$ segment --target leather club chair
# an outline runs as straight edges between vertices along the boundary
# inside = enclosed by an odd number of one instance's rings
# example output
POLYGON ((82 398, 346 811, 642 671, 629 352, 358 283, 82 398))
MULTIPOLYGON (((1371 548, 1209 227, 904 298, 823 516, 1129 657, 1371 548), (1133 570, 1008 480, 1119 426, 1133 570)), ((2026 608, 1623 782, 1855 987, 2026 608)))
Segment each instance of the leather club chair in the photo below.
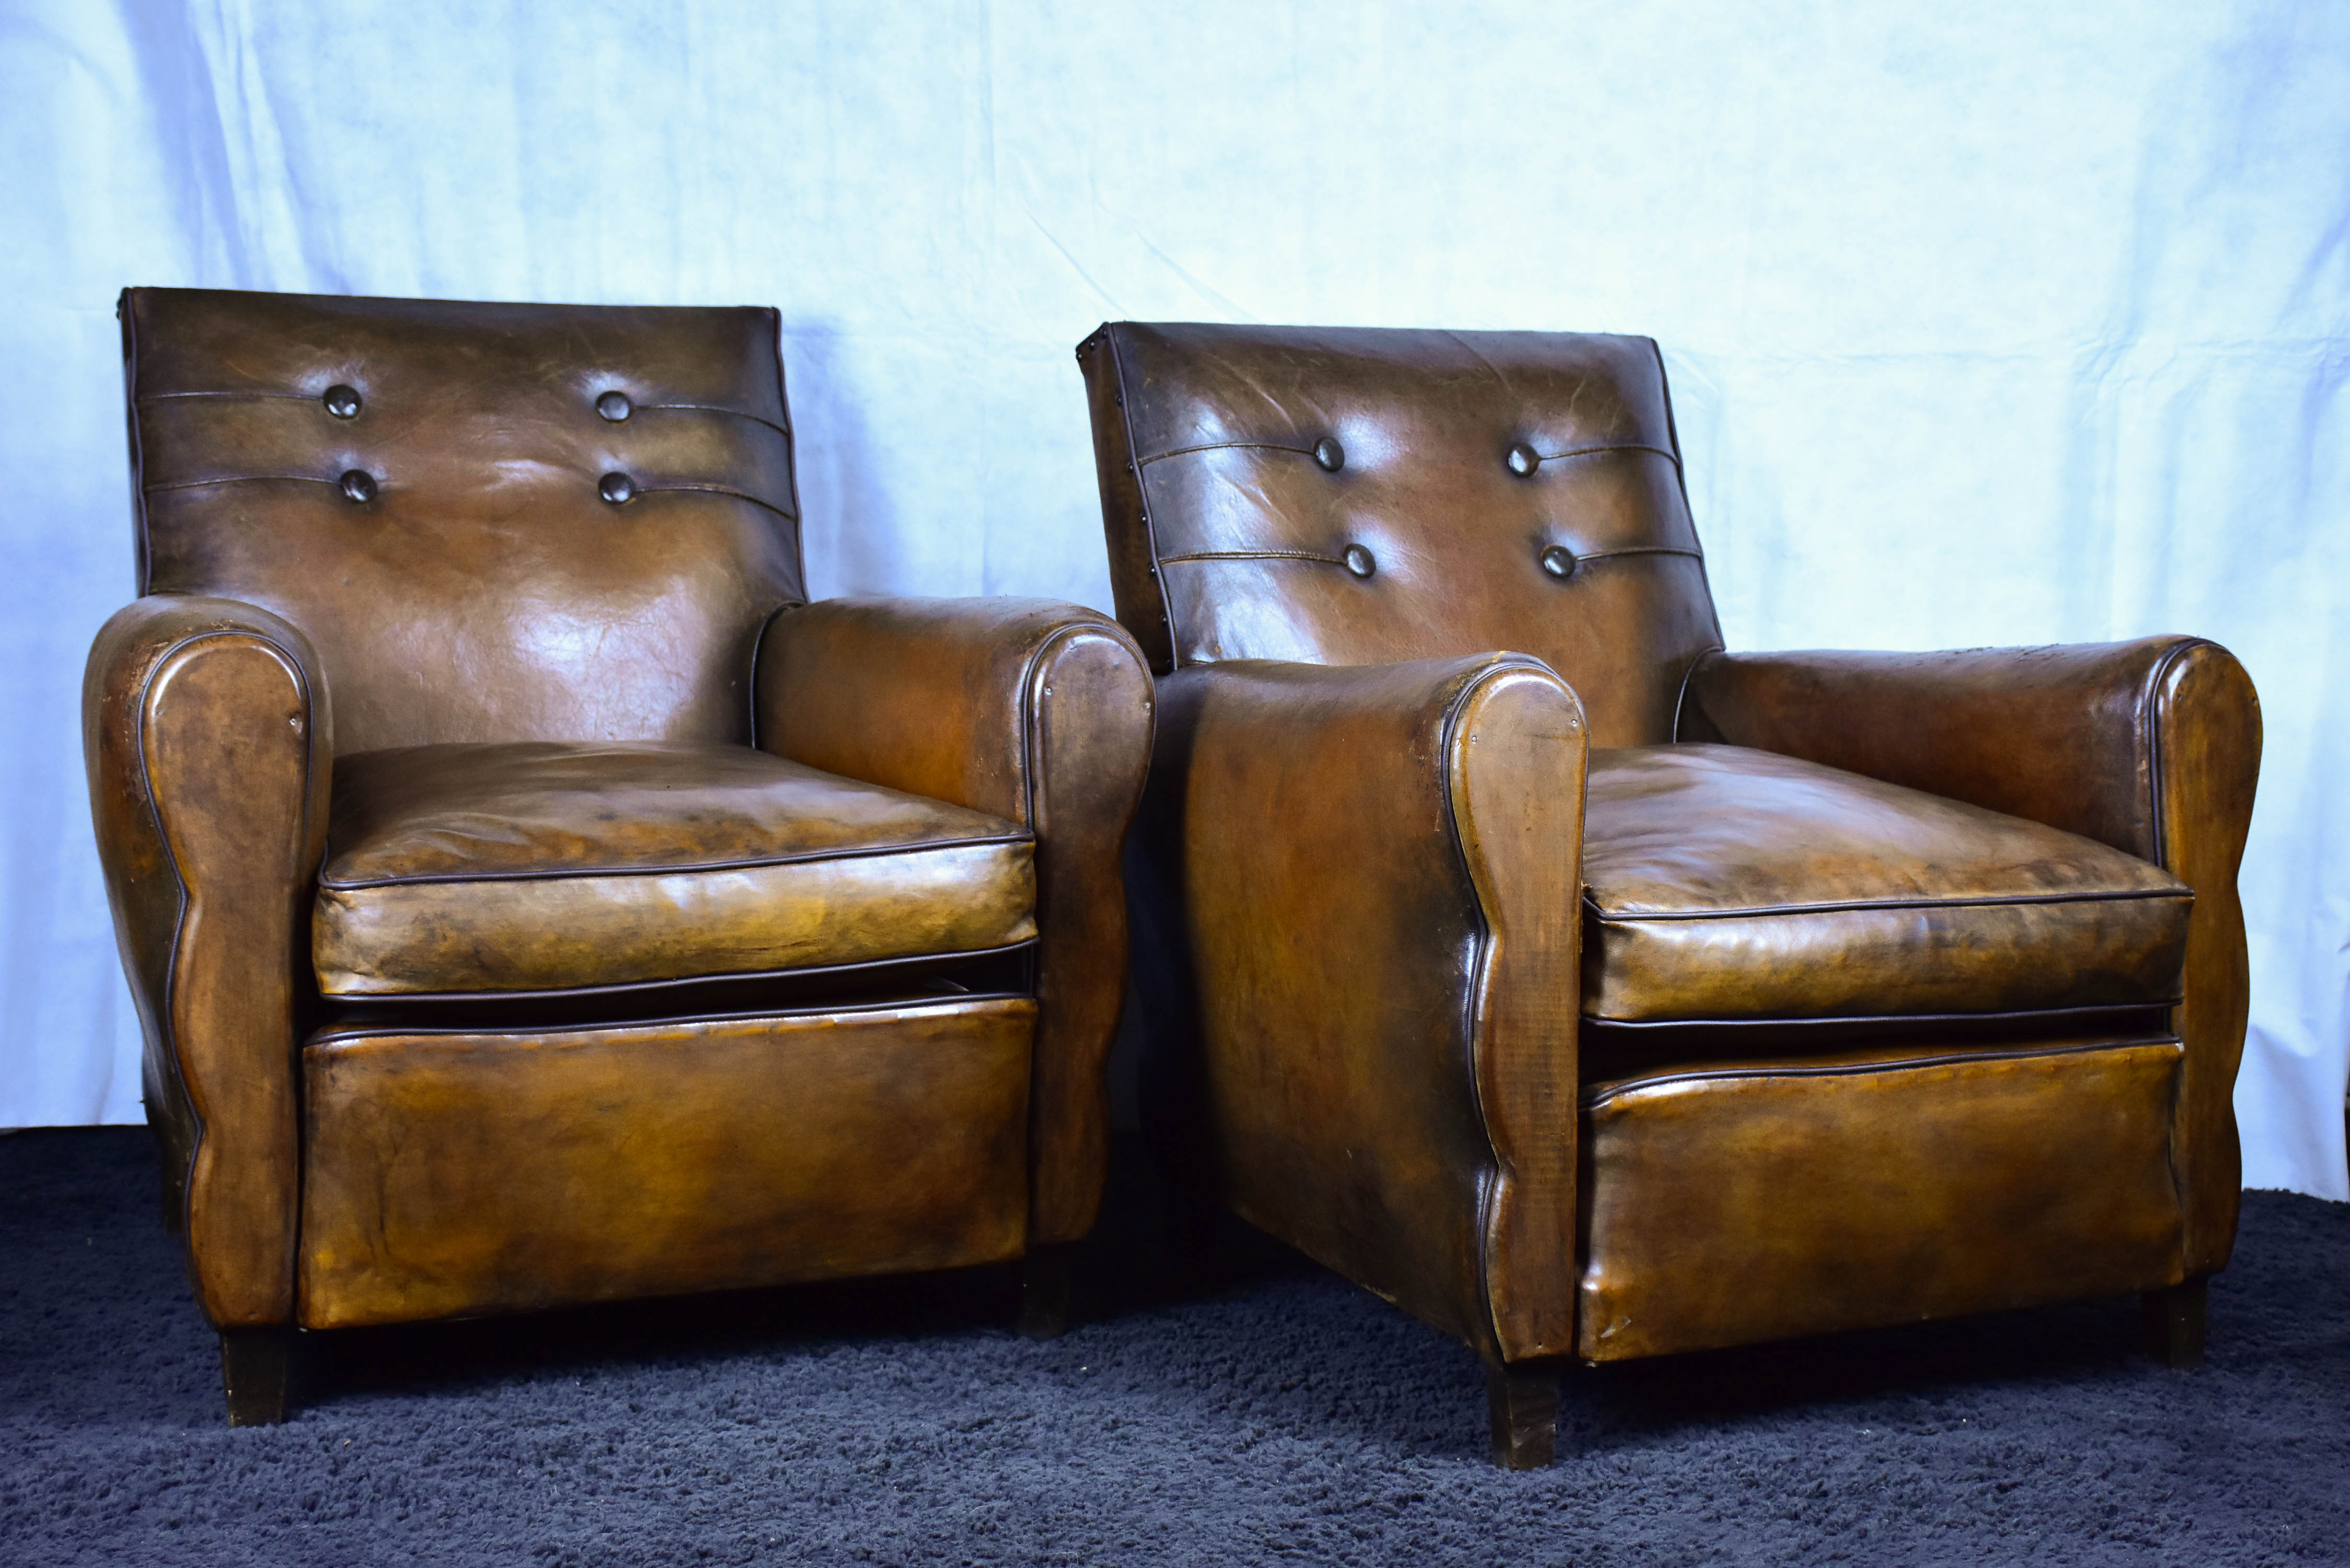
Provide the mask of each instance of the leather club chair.
POLYGON ((573 307, 132 289, 122 303, 140 595, 99 632, 86 677, 86 752, 103 866, 146 1040, 146 1099, 198 1301, 222 1336, 232 1423, 281 1418, 293 1333, 1029 1258, 1025 1327, 1054 1328, 1069 1242, 1093 1223, 1107 1159, 1105 1061, 1126 954, 1118 849, 1141 785, 1151 727, 1148 669, 1107 617, 1036 600, 846 599, 806 605, 777 317, 766 309, 573 307))
POLYGON ((1170 981, 1153 1006, 1146 1110, 1194 1133, 1191 1154, 1241 1216, 1478 1349, 1488 1368, 1496 1459, 1518 1466, 1550 1459, 1559 1367, 2139 1291, 2156 1349, 2178 1362, 2200 1353, 2202 1281, 2230 1257, 2241 1183, 2230 1094, 2246 1026, 2247 950, 2234 879, 2251 808, 2261 732, 2253 688, 2226 650, 2198 639, 1940 653, 1724 653, 1689 508, 1659 355, 1640 337, 1132 324, 1107 325, 1081 344, 1118 614, 1159 673, 1160 725, 1129 874, 1170 981))

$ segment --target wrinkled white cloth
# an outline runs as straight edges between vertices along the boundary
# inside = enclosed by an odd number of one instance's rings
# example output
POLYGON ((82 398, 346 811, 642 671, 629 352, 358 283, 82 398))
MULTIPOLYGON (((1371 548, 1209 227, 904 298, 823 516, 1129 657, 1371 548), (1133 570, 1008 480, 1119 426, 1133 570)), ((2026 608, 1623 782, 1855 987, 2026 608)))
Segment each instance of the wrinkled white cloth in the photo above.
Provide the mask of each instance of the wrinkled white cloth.
POLYGON ((2268 723, 2261 800, 2241 882, 2252 935, 2253 1019, 2238 1095, 2248 1182, 2346 1197, 2343 1105, 2350 1013, 2350 8, 2314 2, 1745 5, 1717 0, 1638 5, 1041 3, 625 5, 350 0, 328 7, 134 0, 5 0, 0 25, 0 558, 14 603, 0 621, 0 1126, 136 1117, 138 1040, 95 862, 82 780, 77 681, 91 633, 131 588, 114 294, 132 283, 514 299, 775 304, 784 314, 815 590, 1031 594, 1109 603, 1075 342, 1103 317, 1604 329, 1657 336, 1672 375, 1696 514, 1731 647, 1921 648, 2203 633, 2233 648, 2259 683, 2268 723))

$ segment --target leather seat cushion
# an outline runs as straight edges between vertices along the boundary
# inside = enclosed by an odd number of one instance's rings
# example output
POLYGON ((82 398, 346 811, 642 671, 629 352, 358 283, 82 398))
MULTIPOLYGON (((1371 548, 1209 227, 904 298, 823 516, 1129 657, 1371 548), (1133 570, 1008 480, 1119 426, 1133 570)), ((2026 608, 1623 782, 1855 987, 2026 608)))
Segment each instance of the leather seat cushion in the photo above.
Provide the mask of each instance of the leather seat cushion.
POLYGON ((564 992, 840 966, 985 950, 1035 940, 1033 838, 1023 827, 984 814, 820 772, 745 746, 529 743, 421 745, 338 758, 331 792, 329 841, 313 920, 313 959, 321 992, 340 998, 564 992))
POLYGON ((1584 1012, 1594 1019, 1627 1023, 1929 1017, 2168 1003, 2180 996, 2190 891, 2161 868, 2099 843, 2048 826, 1775 753, 1724 745, 1680 744, 1592 753, 1586 819, 1584 1012))

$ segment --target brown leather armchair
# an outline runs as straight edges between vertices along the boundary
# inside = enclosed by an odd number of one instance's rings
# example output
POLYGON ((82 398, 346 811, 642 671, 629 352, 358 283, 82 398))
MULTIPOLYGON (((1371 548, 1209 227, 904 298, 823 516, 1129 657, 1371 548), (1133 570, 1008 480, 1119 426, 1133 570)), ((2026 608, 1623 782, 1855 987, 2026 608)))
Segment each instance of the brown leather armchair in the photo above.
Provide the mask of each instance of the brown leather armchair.
MULTIPOLYGON (((1105 1058, 1125 963, 1118 846, 1140 788, 1151 727, 1149 675, 1128 636, 1093 612, 1028 599, 804 601, 797 500, 775 313, 765 309, 596 308, 133 289, 122 300, 140 595, 99 634, 86 678, 86 751, 102 862, 147 1043, 146 1100, 198 1301, 222 1334, 232 1422, 279 1419, 293 1332, 1055 1255, 1093 1223, 1106 1163, 1105 1058)), ((1026 1326, 1053 1328, 1066 1268, 1031 1263, 1026 1326)))
POLYGON ((1160 678, 1159 742, 1136 838, 1174 982, 1156 1007, 1149 1108, 1193 1133, 1193 1156, 1242 1216, 1478 1349, 1487 1364, 1496 1457, 1513 1466, 1548 1461, 1561 1363, 1609 1361, 2114 1293, 2144 1292, 2154 1348, 2175 1361, 2200 1353, 2202 1281, 2229 1259, 2240 1181, 2230 1093, 2246 1025, 2246 945, 2233 882, 2251 809, 2261 732, 2253 689, 2228 652, 2199 639, 1931 654, 1724 653, 1686 499, 1660 358, 1647 339, 1594 336, 1128 325, 1106 326, 1081 344, 1118 607, 1160 678))

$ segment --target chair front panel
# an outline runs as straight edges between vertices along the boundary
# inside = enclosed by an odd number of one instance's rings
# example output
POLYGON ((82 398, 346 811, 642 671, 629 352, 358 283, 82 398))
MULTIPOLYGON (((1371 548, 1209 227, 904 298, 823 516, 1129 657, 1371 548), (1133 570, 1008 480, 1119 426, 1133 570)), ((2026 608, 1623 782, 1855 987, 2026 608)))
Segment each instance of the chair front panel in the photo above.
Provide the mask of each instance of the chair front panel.
POLYGON ((1540 657, 1575 687, 1599 746, 1669 741, 1674 707, 1688 664, 1721 639, 1683 490, 1660 359, 1648 339, 1584 335, 1126 324, 1106 327, 1081 352, 1090 379, 1120 616, 1166 667, 1241 658, 1360 665, 1508 649, 1540 657))
POLYGON ((2183 1051, 2175 1036, 2042 1037, 1993 1046, 1847 1041, 1845 1051, 1690 1063, 1586 1085, 1583 1096, 1584 1269, 1577 1301, 1577 1355, 1593 1361, 1628 1359, 2171 1286, 2183 1278, 2182 1214, 2171 1131, 2183 1051))
POLYGON ((306 1137, 296 1310, 303 1327, 324 1329, 988 1263, 1019 1256, 1026 1241, 1028 1090, 1037 1004, 1028 998, 973 998, 781 1015, 743 1014, 504 1033, 357 1024, 321 1030, 301 1049, 306 1137))
POLYGON ((746 741, 752 647, 768 612, 803 596, 789 425, 772 310, 511 305, 141 289, 128 292, 122 309, 143 593, 212 594, 264 605, 299 626, 317 647, 332 695, 338 751, 464 741, 746 741))

